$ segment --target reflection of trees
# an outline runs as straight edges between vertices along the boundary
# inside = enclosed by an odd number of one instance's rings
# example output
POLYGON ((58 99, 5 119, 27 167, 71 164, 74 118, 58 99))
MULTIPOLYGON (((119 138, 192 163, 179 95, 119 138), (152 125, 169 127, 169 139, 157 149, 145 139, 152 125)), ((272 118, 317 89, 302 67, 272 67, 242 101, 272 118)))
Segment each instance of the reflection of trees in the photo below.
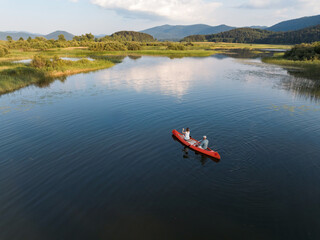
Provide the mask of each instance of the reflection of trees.
POLYGON ((302 77, 301 73, 296 72, 292 71, 292 72, 288 71, 289 74, 294 76, 295 77, 287 78, 283 79, 281 82, 282 87, 287 90, 294 92, 296 95, 308 98, 309 99, 319 101, 320 99, 320 81, 318 80, 309 79, 305 78, 302 77))
POLYGON ((55 78, 49 77, 45 78, 34 84, 36 86, 40 88, 42 88, 49 87, 51 84, 52 83, 56 80, 60 80, 62 82, 66 82, 64 81, 68 78, 66 76, 62 76, 62 77, 55 78))
POLYGON ((143 56, 135 55, 128 55, 129 58, 133 60, 136 60, 141 58, 143 56))
POLYGON ((228 49, 224 54, 231 57, 236 58, 251 58, 268 57, 273 56, 273 53, 271 52, 266 51, 264 52, 256 51, 248 48, 245 48, 241 49, 228 49))
POLYGON ((287 69, 288 73, 293 76, 300 78, 305 78, 313 80, 320 80, 320 74, 319 70, 315 69, 300 69, 302 70, 296 69, 287 69))

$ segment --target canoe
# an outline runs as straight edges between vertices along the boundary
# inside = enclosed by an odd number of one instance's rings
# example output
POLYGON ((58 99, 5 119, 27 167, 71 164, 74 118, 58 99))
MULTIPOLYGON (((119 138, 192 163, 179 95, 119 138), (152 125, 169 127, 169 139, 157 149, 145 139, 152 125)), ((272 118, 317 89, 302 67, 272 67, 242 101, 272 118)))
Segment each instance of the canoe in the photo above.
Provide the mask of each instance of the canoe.
POLYGON ((178 132, 178 131, 174 129, 172 132, 172 133, 181 143, 187 147, 188 147, 196 152, 212 157, 220 160, 220 156, 218 152, 216 152, 209 148, 205 149, 203 149, 196 146, 200 143, 200 142, 195 139, 191 138, 190 139, 189 141, 184 140, 184 136, 183 134, 178 132))

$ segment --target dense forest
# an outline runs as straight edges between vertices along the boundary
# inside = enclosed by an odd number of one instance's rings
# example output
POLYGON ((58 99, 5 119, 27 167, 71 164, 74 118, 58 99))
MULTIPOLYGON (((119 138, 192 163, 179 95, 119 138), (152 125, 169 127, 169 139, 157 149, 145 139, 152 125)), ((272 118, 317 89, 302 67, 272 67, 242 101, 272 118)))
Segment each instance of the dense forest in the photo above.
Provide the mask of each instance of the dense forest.
POLYGON ((320 41, 320 25, 317 25, 317 26, 305 28, 300 30, 295 31, 283 32, 279 32, 270 34, 269 36, 263 39, 257 40, 256 39, 255 43, 280 44, 294 44, 307 43, 311 43, 316 41, 320 41))
POLYGON ((239 29, 234 29, 229 31, 216 34, 204 35, 197 35, 189 36, 183 39, 182 41, 195 42, 202 42, 206 41, 211 42, 224 42, 245 43, 251 43, 257 40, 265 38, 271 34, 273 32, 266 31, 266 30, 247 28, 237 28, 239 29))
POLYGON ((290 44, 309 43, 314 42, 320 40, 320 25, 306 28, 299 30, 295 31, 283 32, 273 32, 259 29, 245 28, 234 29, 229 31, 216 34, 206 35, 195 35, 186 37, 181 41, 194 42, 219 42, 242 43, 251 43, 274 44, 290 44))
POLYGON ((137 32, 133 31, 121 31, 119 32, 114 33, 110 36, 113 40, 128 41, 145 42, 151 42, 156 40, 150 35, 146 33, 137 32))

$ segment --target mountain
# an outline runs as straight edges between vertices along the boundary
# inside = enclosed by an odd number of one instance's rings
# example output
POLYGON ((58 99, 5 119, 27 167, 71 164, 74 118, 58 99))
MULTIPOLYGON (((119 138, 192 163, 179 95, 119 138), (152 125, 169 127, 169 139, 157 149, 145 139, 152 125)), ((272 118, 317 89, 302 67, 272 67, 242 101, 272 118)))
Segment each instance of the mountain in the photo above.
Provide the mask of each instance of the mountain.
POLYGON ((164 25, 151 28, 140 31, 141 32, 146 33, 151 35, 155 38, 159 40, 171 40, 176 41, 190 35, 201 34, 210 34, 217 33, 234 29, 234 27, 226 26, 228 25, 211 26, 203 24, 196 24, 194 25, 164 25))
POLYGON ((66 40, 72 40, 74 36, 74 35, 65 31, 56 31, 54 32, 53 32, 49 34, 42 36, 45 37, 47 39, 53 39, 57 40, 59 35, 63 34, 66 40))
POLYGON ((267 26, 254 26, 256 25, 252 26, 244 27, 245 28, 249 28, 260 29, 264 30, 268 28, 267 26))
POLYGON ((8 36, 10 36, 14 39, 12 40, 17 40, 21 37, 25 39, 25 40, 29 37, 33 38, 38 37, 44 37, 47 39, 53 39, 57 40, 58 39, 58 35, 62 34, 65 36, 66 40, 73 40, 71 39, 75 36, 65 31, 56 31, 52 33, 45 35, 32 33, 26 32, 20 32, 8 31, 6 32, 0 32, 0 40, 6 40, 7 35, 8 36))
POLYGON ((216 34, 204 35, 196 35, 185 37, 182 41, 197 42, 201 42, 205 41, 212 42, 223 42, 246 43, 252 43, 275 44, 290 44, 309 43, 317 41, 320 41, 320 24, 315 26, 306 28, 295 31, 281 32, 274 32, 265 30, 248 28, 242 28, 234 29, 229 31, 216 34))
POLYGON ((212 42, 230 42, 243 43, 245 42, 252 43, 257 40, 260 39, 266 38, 268 36, 274 32, 272 32, 260 29, 248 28, 236 28, 238 29, 233 29, 228 31, 215 34, 205 35, 194 35, 186 37, 181 41, 194 42, 201 42, 205 41, 212 42))
POLYGON ((278 32, 281 31, 291 31, 298 30, 309 27, 313 26, 318 25, 320 24, 320 15, 315 15, 317 16, 304 17, 281 22, 272 26, 268 28, 266 28, 266 30, 278 32))
POLYGON ((39 36, 41 35, 31 34, 33 33, 21 32, 11 32, 13 31, 9 32, 9 31, 7 32, 0 32, 0 40, 6 40, 7 35, 8 36, 10 36, 14 39, 12 40, 17 40, 21 37, 24 37, 22 38, 27 39, 29 37, 34 38, 38 36, 39 36))
POLYGON ((315 26, 302 29, 294 31, 282 32, 273 33, 268 36, 264 39, 256 40, 256 43, 275 44, 291 44, 310 43, 320 41, 320 24, 315 26))

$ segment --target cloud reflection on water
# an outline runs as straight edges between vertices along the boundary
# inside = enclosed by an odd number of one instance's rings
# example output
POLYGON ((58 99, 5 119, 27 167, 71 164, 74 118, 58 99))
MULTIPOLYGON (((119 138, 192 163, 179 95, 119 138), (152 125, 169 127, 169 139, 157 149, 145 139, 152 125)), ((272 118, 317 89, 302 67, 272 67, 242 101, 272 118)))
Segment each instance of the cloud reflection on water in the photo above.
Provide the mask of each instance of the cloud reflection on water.
POLYGON ((200 62, 193 58, 173 59, 168 59, 164 60, 163 58, 159 61, 155 58, 148 57, 149 58, 142 58, 143 64, 135 64, 133 61, 124 65, 119 65, 110 70, 97 73, 96 79, 101 83, 108 86, 108 88, 112 89, 131 88, 138 92, 147 92, 160 93, 166 95, 170 95, 179 98, 183 97, 196 82, 195 79, 204 79, 210 77, 214 74, 209 65, 214 64, 214 59, 211 58, 203 59, 200 62))

